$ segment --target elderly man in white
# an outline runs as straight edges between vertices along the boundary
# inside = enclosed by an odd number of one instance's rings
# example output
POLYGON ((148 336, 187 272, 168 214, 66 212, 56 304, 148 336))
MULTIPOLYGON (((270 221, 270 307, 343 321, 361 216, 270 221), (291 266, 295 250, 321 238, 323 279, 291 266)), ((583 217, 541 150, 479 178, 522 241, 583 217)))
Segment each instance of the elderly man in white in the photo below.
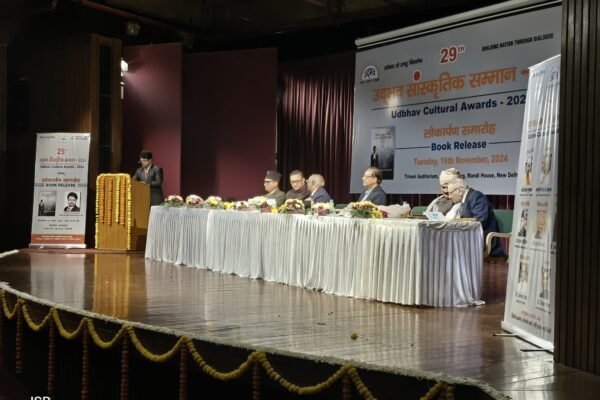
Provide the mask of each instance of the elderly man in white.
POLYGON ((448 191, 448 184, 453 180, 460 177, 460 171, 455 168, 451 168, 441 171, 439 178, 440 188, 441 186, 442 195, 433 200, 428 207, 426 211, 429 212, 434 211, 438 211, 445 215, 450 211, 454 204, 450 198, 448 191))
MULTIPOLYGON (((469 187, 462 178, 457 178, 448 183, 448 193, 454 204, 452 208, 446 215, 447 219, 459 218, 464 217, 477 219, 481 224, 485 238, 489 232, 498 232, 498 223, 494 214, 492 205, 488 198, 481 192, 469 187)), ((492 256, 501 256, 503 252, 501 245, 497 237, 493 239, 491 253, 492 256)))

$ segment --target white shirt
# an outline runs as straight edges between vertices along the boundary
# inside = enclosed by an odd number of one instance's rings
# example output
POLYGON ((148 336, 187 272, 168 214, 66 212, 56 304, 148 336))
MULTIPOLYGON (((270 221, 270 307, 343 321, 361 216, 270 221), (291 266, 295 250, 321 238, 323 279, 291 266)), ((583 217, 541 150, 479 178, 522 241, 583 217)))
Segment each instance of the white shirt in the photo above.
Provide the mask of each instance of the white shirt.
POLYGON ((450 210, 446 215, 446 219, 452 219, 461 218, 462 216, 464 202, 468 193, 469 189, 467 189, 463 195, 461 202, 459 203, 454 204, 453 206, 450 210))

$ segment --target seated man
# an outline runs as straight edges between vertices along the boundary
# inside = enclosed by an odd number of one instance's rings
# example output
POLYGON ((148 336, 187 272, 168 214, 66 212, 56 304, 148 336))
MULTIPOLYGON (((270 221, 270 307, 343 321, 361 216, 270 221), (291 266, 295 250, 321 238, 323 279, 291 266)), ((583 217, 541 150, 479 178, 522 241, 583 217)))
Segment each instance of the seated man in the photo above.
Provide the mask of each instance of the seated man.
POLYGON ((286 194, 286 199, 298 199, 303 200, 309 197, 311 193, 306 184, 306 180, 301 170, 295 170, 290 173, 290 183, 292 187, 286 194))
POLYGON ((310 200, 312 204, 319 203, 327 203, 333 200, 328 193, 324 188, 325 182, 323 176, 319 174, 312 174, 309 178, 307 182, 307 186, 311 193, 307 200, 310 200))
POLYGON ((366 189, 359 197, 359 201, 369 201, 376 205, 387 205, 387 199, 385 191, 379 186, 382 181, 382 173, 380 169, 373 167, 369 167, 364 173, 362 179, 362 184, 366 189))
MULTIPOLYGON (((454 204, 452 208, 446 215, 447 218, 475 218, 481 223, 484 234, 484 240, 489 232, 498 232, 498 223, 493 212, 493 208, 491 203, 483 193, 469 187, 464 180, 460 178, 456 178, 448 184, 448 193, 454 204)), ((492 247, 490 255, 495 257, 503 255, 503 251, 498 238, 494 238, 492 242, 492 247)))
POLYGON ((454 168, 451 168, 441 171, 439 178, 440 187, 441 189, 442 195, 433 200, 427 208, 426 212, 438 211, 445 215, 449 212, 453 205, 453 203, 448 194, 448 183, 453 180, 460 177, 460 171, 454 168))
POLYGON ((267 193, 265 197, 275 199, 277 207, 281 206, 285 200, 285 193, 279 189, 279 181, 282 175, 276 171, 270 170, 266 174, 264 181, 264 186, 267 193))

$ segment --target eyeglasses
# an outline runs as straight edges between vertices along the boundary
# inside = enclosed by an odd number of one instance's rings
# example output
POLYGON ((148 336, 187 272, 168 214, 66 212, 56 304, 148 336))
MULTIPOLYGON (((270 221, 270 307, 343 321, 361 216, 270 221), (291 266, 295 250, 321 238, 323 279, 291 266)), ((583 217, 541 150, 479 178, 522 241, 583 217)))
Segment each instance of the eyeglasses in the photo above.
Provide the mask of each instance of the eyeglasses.
POLYGON ((270 180, 266 180, 265 179, 264 184, 269 184, 274 182, 276 181, 270 180))
POLYGON ((289 181, 293 184, 300 183, 302 182, 302 179, 298 179, 300 180, 291 180, 289 181))
POLYGON ((373 175, 363 175, 362 179, 363 177, 363 179, 366 178, 375 178, 375 176, 373 175))

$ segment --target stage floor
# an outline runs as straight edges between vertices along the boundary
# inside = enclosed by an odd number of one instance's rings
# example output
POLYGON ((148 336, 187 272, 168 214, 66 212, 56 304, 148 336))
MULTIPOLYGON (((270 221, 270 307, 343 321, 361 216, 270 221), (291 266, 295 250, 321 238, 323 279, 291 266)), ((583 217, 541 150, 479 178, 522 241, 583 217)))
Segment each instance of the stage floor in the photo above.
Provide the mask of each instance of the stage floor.
POLYGON ((598 398, 600 394, 600 377, 554 363, 551 354, 541 351, 521 351, 536 347, 516 338, 493 336, 493 332, 500 332, 500 322, 503 315, 507 268, 505 264, 486 264, 484 271, 484 306, 447 309, 409 307, 330 295, 310 290, 144 259, 143 253, 123 254, 65 251, 47 252, 27 250, 0 259, 0 282, 7 282, 11 288, 60 305, 172 330, 203 339, 318 357, 326 357, 346 361, 351 360, 382 367, 417 369, 484 381, 514 399, 547 399, 598 398), (355 341, 351 337, 353 332, 359 335, 355 341))

